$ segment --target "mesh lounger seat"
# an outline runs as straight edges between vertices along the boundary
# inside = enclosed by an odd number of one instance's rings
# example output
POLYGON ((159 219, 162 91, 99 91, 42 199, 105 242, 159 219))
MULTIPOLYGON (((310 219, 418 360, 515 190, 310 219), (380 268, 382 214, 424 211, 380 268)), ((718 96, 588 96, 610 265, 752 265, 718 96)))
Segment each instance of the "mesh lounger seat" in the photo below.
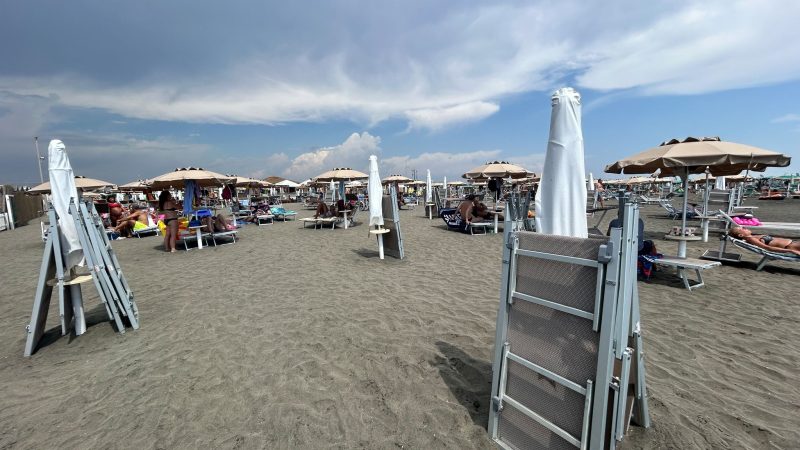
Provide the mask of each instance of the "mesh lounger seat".
POLYGON ((757 254, 762 257, 758 263, 756 269, 758 271, 762 270, 767 263, 772 260, 777 260, 791 262, 800 263, 800 256, 792 253, 787 253, 770 251, 768 250, 738 239, 728 236, 728 239, 735 245, 740 248, 757 254))
POLYGON ((334 217, 324 218, 316 218, 311 217, 299 219, 303 226, 304 229, 308 223, 313 225, 315 229, 319 228, 323 228, 324 225, 330 225, 331 229, 335 229, 335 225, 338 219, 334 217))

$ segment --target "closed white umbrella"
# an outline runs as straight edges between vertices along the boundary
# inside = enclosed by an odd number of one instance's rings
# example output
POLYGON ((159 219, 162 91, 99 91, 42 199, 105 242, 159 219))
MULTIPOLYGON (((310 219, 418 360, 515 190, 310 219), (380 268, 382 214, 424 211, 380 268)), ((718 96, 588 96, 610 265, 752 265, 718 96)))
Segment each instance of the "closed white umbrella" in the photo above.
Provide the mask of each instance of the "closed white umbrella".
POLYGON ((369 206, 369 227, 377 227, 375 234, 377 235, 380 259, 384 259, 382 226, 384 222, 382 211, 382 202, 383 190, 378 168, 377 158, 374 154, 369 157, 369 173, 368 184, 369 206))
POLYGON ((51 201, 58 216, 58 227, 61 238, 61 247, 64 258, 65 268, 68 270, 82 262, 83 254, 76 227, 72 217, 69 213, 69 205, 71 200, 78 201, 78 194, 74 174, 67 155, 63 142, 59 140, 51 140, 48 148, 51 201))
POLYGON ((444 195, 446 199, 448 197, 447 192, 448 187, 447 182, 447 180, 446 175, 443 179, 442 188, 443 186, 444 195))
POLYGON ((336 200, 336 186, 334 181, 332 179, 329 184, 329 189, 331 193, 331 197, 333 202, 337 201, 336 200))
POLYGON ((720 190, 725 190, 726 186, 726 177, 724 176, 718 176, 715 181, 715 189, 720 190))
POLYGON ((595 186, 595 181, 593 177, 593 175, 590 171, 587 183, 587 190, 590 191, 594 191, 595 189, 594 184, 595 186))
POLYGON ((432 181, 431 177, 430 170, 427 170, 426 187, 426 203, 432 203, 432 181))
MULTIPOLYGON (((69 272, 77 265, 83 265, 83 250, 81 246, 73 216, 69 213, 70 202, 74 200, 77 204, 79 198, 74 175, 64 144, 59 140, 51 140, 48 149, 48 165, 50 184, 51 202, 57 215, 59 240, 63 256, 65 274, 69 277, 69 272)), ((82 335, 86 329, 81 292, 79 284, 73 284, 69 286, 72 299, 73 313, 75 319, 74 328, 76 335, 82 335)))
POLYGON ((586 238, 588 234, 586 215, 586 185, 584 181, 584 149, 581 125, 581 106, 579 93, 571 88, 561 88, 552 95, 552 112, 548 145, 539 188, 536 194, 535 205, 537 231, 542 233, 586 238))

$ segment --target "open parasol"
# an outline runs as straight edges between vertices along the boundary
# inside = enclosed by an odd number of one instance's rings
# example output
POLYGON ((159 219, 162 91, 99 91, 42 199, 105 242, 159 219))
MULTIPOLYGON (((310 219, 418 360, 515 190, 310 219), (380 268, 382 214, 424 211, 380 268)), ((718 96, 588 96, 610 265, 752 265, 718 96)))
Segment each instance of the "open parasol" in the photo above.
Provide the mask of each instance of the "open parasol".
MULTIPOLYGON (((688 183, 689 174, 709 173, 717 176, 724 175, 735 175, 745 170, 762 172, 768 167, 787 167, 792 159, 787 155, 747 145, 723 141, 718 137, 688 137, 683 140, 674 139, 663 142, 659 146, 642 152, 609 165, 605 169, 606 173, 648 174, 660 169, 662 175, 681 175, 684 193, 683 199, 682 230, 686 229, 686 211, 688 203, 688 183)), ((685 257, 685 243, 681 240, 679 248, 679 257, 685 257)))
POLYGON ((199 168, 187 167, 189 168, 176 168, 175 170, 156 177, 150 180, 150 188, 154 190, 161 190, 171 188, 182 188, 187 180, 195 181, 196 185, 203 187, 212 186, 221 186, 225 184, 231 183, 233 178, 225 175, 199 168))
MULTIPOLYGON (((81 191, 87 191, 106 188, 113 188, 117 186, 113 183, 82 176, 74 176, 75 187, 81 191)), ((27 193, 32 194, 43 194, 50 193, 51 189, 51 183, 48 181, 30 189, 27 193)))

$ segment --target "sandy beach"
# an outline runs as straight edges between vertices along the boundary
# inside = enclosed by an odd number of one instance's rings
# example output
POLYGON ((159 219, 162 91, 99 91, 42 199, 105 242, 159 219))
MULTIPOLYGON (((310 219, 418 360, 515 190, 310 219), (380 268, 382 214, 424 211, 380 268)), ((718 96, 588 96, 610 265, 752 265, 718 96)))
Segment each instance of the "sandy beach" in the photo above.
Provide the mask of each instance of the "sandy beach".
MULTIPOLYGON (((429 221, 419 209, 401 212, 407 259, 378 261, 377 246, 362 223, 348 230, 304 230, 298 221, 242 228, 237 244, 173 254, 163 253, 160 238, 127 239, 113 242, 139 307, 142 329, 120 335, 112 328, 91 284, 84 287, 89 332, 79 337, 59 336, 56 299, 51 306, 44 343, 30 359, 22 356, 42 251, 38 222, 0 234, 0 387, 0 449, 89 448, 494 448, 486 432, 491 382, 491 362, 500 279, 502 234, 475 237, 445 230, 442 220, 429 221)), ((653 428, 633 429, 623 448, 798 448, 800 437, 800 265, 771 261, 763 272, 755 272, 756 255, 743 254, 744 263, 705 271, 706 287, 689 293, 672 273, 664 271, 639 284, 653 428)), ((665 232, 680 222, 667 219, 658 205, 642 207, 647 235, 662 253, 675 254, 676 244, 662 240, 665 232)), ((747 198, 761 220, 800 222, 800 199, 766 203, 747 198)), ((689 243, 689 257, 719 245, 713 233, 708 243, 689 243)))

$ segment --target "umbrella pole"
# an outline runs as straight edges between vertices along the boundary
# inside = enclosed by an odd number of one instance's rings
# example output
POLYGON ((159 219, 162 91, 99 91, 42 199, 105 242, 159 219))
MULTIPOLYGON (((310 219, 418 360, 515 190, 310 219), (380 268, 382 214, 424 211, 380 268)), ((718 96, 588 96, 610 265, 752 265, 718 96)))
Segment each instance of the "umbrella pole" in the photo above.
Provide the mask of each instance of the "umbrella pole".
MULTIPOLYGON (((687 166, 685 170, 683 182, 683 192, 684 190, 683 202, 682 221, 681 236, 684 237, 685 235, 687 215, 688 197, 688 183, 689 167, 687 166)), ((679 252, 678 256, 682 258, 686 258, 686 241, 681 240, 683 241, 679 241, 679 252)))

